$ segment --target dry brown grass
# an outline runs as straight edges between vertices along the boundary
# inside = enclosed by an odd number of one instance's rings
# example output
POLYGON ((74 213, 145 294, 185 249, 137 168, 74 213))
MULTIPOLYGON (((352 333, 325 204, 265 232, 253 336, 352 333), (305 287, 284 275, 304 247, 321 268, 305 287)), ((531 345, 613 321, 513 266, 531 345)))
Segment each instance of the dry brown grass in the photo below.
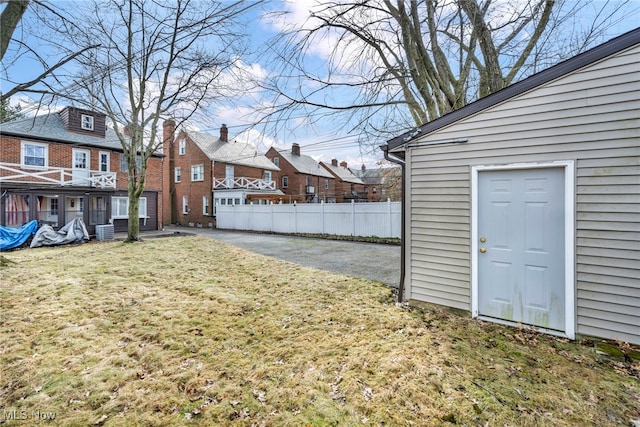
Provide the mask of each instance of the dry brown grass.
POLYGON ((268 426, 381 425, 595 425, 628 424, 640 414, 640 387, 629 363, 603 363, 590 347, 516 329, 475 321, 437 309, 408 310, 395 306, 389 289, 377 283, 313 270, 250 253, 208 238, 186 237, 151 240, 130 245, 115 242, 19 251, 5 254, 13 263, 1 270, 0 416, 4 419, 56 415, 47 425, 264 425, 268 426))

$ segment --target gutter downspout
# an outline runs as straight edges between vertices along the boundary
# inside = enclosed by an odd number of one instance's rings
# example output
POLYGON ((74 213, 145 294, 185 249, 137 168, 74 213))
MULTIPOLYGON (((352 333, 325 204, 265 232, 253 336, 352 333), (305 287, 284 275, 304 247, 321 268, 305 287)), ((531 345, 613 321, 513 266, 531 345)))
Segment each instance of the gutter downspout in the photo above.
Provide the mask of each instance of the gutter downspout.
POLYGON ((388 144, 380 146, 384 153, 384 159, 401 166, 401 183, 402 191, 401 214, 401 248, 400 261, 401 265, 400 272, 400 278, 398 288, 398 295, 397 299, 399 304, 403 302, 405 278, 405 251, 406 253, 405 244, 405 206, 406 202, 405 191, 405 161, 398 158, 391 158, 389 154, 389 149, 388 144))

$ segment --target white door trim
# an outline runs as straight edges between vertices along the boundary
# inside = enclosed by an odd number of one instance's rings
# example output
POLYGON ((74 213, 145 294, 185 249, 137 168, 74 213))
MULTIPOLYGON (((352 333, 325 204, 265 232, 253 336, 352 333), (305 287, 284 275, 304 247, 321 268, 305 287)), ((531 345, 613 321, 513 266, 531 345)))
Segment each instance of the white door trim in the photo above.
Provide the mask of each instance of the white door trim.
MULTIPOLYGON (((498 165, 487 165, 471 166, 471 193, 472 197, 471 216, 471 262, 472 266, 471 277, 471 297, 472 317, 479 317, 478 298, 478 250, 478 173, 482 171, 490 171, 562 167, 564 171, 564 195, 565 219, 564 223, 565 237, 565 336, 571 339, 575 339, 575 309, 576 305, 575 296, 575 177, 574 160, 552 162, 498 165)), ((542 331, 557 334, 557 331, 547 331, 538 329, 542 331)))

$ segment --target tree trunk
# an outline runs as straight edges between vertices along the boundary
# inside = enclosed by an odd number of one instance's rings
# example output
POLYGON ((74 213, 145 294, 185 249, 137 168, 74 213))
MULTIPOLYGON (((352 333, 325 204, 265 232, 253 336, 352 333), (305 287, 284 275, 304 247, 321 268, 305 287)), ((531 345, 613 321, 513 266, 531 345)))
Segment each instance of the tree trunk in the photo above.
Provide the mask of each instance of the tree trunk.
POLYGON ((140 234, 139 207, 139 197, 135 196, 136 191, 130 191, 128 192, 129 198, 128 228, 127 237, 125 242, 135 242, 140 240, 139 234, 140 234))
MULTIPOLYGON (((144 171, 138 163, 136 154, 132 154, 138 151, 134 149, 127 154, 128 162, 128 204, 128 229, 126 243, 136 242, 140 240, 140 231, 139 210, 140 198, 144 188, 144 180, 142 179, 144 171)), ((136 141, 141 141, 141 138, 135 138, 142 134, 133 130, 132 141, 132 146, 137 147, 136 141)), ((147 160, 142 159, 141 164, 147 160)))
POLYGON ((29 4, 29 0, 24 0, 20 1, 9 1, 2 12, 0 18, 0 59, 3 58, 14 32, 22 18, 29 4))

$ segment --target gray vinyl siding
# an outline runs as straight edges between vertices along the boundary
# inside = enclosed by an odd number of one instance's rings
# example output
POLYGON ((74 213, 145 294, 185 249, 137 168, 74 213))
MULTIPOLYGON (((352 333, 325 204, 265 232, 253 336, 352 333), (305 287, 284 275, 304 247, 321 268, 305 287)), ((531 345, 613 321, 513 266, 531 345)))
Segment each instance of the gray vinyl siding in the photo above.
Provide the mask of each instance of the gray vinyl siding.
POLYGON ((633 157, 618 157, 585 159, 578 162, 576 182, 577 188, 577 223, 576 248, 577 262, 576 266, 579 332, 587 335, 602 336, 634 342, 640 342, 640 194, 640 156, 633 157))
POLYGON ((412 142, 425 143, 467 138, 469 142, 414 146, 407 149, 408 242, 407 299, 447 305, 466 310, 471 310, 471 225, 471 167, 475 165, 498 165, 572 160, 575 166, 576 278, 576 333, 640 343, 640 186, 640 49, 636 46, 441 129, 412 142))

